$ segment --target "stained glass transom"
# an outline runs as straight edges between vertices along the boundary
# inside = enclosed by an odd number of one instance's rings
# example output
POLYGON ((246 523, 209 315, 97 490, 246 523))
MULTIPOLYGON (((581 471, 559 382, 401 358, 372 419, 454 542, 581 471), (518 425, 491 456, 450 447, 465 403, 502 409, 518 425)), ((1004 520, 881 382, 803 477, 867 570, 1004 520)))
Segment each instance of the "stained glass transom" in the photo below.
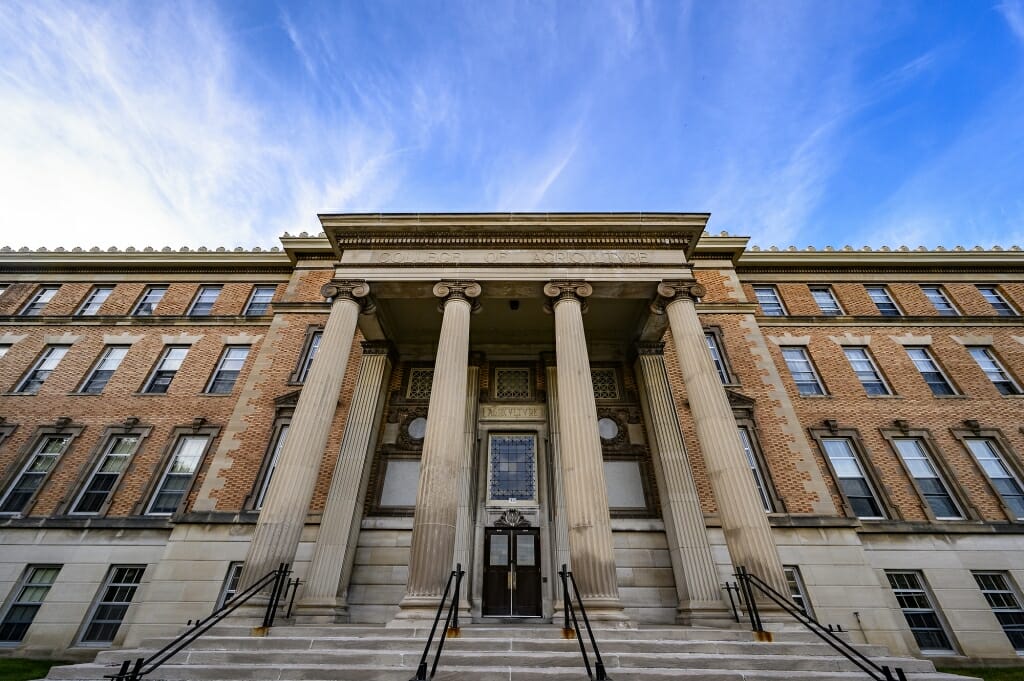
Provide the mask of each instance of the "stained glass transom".
POLYGON ((510 434, 508 435, 492 435, 490 439, 490 471, 489 498, 493 501, 536 501, 536 452, 534 435, 525 434, 510 434))
POLYGON ((619 388, 615 370, 612 368, 591 368, 595 399, 604 400, 612 400, 619 399, 619 388))
POLYGON ((495 370, 495 399, 518 400, 531 398, 532 394, 529 368, 500 368, 495 370))
POLYGON ((413 399, 426 400, 430 397, 433 374, 433 369, 427 368, 414 368, 410 370, 410 374, 406 398, 413 399))

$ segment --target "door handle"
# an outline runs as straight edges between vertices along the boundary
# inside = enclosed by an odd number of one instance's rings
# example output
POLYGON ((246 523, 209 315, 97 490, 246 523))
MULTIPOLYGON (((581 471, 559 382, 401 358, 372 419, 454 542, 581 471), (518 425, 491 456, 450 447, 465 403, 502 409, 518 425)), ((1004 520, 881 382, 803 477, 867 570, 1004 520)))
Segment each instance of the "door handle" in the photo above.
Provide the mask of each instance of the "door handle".
POLYGON ((514 573, 511 569, 507 574, 507 587, 509 591, 514 590, 514 573))

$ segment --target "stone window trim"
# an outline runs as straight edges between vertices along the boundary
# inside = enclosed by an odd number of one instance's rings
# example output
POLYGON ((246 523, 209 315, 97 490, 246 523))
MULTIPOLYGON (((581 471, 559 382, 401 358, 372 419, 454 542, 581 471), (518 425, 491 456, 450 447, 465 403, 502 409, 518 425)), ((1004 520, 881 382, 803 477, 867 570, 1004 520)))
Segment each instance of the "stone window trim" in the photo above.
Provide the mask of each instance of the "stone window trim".
POLYGON ((716 325, 710 326, 703 326, 704 333, 712 336, 719 352, 721 359, 724 371, 729 380, 725 385, 731 387, 740 387, 740 382, 732 367, 724 341, 724 336, 721 327, 716 325))
POLYGON ((8 423, 4 417, 0 417, 0 446, 1 448, 6 441, 16 430, 20 424, 8 423))
POLYGON ((858 430, 854 428, 841 427, 836 424, 832 428, 827 419, 824 427, 812 427, 807 430, 817 445, 829 473, 833 487, 843 503, 843 511, 846 517, 855 519, 862 523, 871 522, 902 521, 903 516, 892 500, 890 489, 884 482, 858 430), (825 447, 823 440, 829 438, 847 438, 852 446, 864 473, 876 497, 876 500, 886 517, 879 519, 862 519, 857 516, 842 490, 838 475, 833 467, 825 447))
POLYGON ((785 502, 778 492, 772 475, 771 468, 767 463, 764 451, 761 445, 762 433, 758 423, 754 416, 753 407, 733 407, 733 413, 737 426, 746 429, 765 489, 773 510, 767 512, 771 514, 788 513, 785 502))
POLYGON ((367 515, 377 517, 414 517, 415 505, 403 506, 382 506, 381 501, 387 474, 388 464, 392 461, 421 461, 421 454, 414 452, 398 452, 385 450, 379 453, 375 476, 372 482, 372 499, 367 515))
POLYGON ((221 430, 220 426, 207 424, 205 418, 198 417, 190 425, 181 425, 173 427, 161 452, 160 457, 139 498, 132 510, 132 515, 140 517, 147 516, 147 511, 162 482, 167 468, 177 449, 179 440, 184 436, 193 435, 207 435, 207 442, 188 487, 183 494, 179 507, 170 516, 171 520, 177 519, 181 514, 196 486, 197 481, 205 470, 208 459, 221 430))
POLYGON ((79 424, 73 424, 69 417, 61 417, 56 424, 37 427, 35 431, 25 444, 21 448, 17 457, 10 465, 0 481, 0 500, 5 499, 11 487, 23 471, 31 458, 36 454, 39 447, 47 437, 69 436, 68 441, 61 450, 53 467, 49 470, 32 495, 27 501, 20 513, 3 514, 7 517, 27 517, 43 489, 45 488, 50 478, 61 465, 61 461, 67 454, 86 426, 79 424))
MULTIPOLYGON (((999 429, 979 427, 975 428, 973 423, 964 427, 950 429, 952 436, 959 442, 972 465, 983 480, 994 497, 1010 523, 1023 524, 1024 520, 1018 519, 1012 509, 1008 507, 1003 498, 971 452, 967 444, 966 439, 988 439, 993 441, 1001 456, 1002 461, 1019 480, 1024 484, 1024 459, 1014 450, 1009 441, 999 429)), ((1024 434, 1024 426, 1020 430, 1024 434)))
POLYGON ((254 481, 252 488, 243 501, 243 510, 258 512, 260 508, 257 504, 264 489, 270 483, 267 478, 275 464, 274 457, 275 451, 284 428, 289 427, 293 415, 294 407, 290 405, 286 407, 279 407, 278 411, 272 424, 270 433, 258 473, 254 481))
POLYGON ((496 402, 532 402, 538 400, 538 393, 537 382, 538 378, 535 363, 531 362, 494 362, 490 363, 487 396, 489 401, 496 402), (519 370, 527 370, 529 374, 528 382, 530 391, 528 396, 519 398, 513 397, 498 397, 498 375, 499 371, 508 369, 519 370))
POLYGON ((896 427, 879 429, 881 436, 886 440, 901 468, 918 496, 922 509, 929 521, 941 523, 975 521, 981 519, 981 515, 972 502, 967 491, 960 483, 956 475, 942 454, 929 429, 925 428, 911 428, 902 422, 896 427), (963 519, 937 519, 925 498, 923 491, 909 469, 896 447, 895 439, 919 439, 926 450, 930 461, 938 471, 949 493, 964 515, 963 519))
POLYGON ((616 397, 598 397, 595 390, 595 402, 600 403, 615 403, 627 401, 627 397, 625 392, 621 365, 617 363, 599 362, 592 362, 590 367, 592 378, 594 370, 609 372, 615 384, 615 388, 617 393, 616 397))
POLYGON ((429 402, 429 394, 425 397, 412 397, 410 392, 413 387, 413 377, 414 373, 421 373, 425 370, 429 370, 433 376, 434 365, 433 362, 410 362, 406 363, 401 382, 400 396, 404 399, 411 402, 421 402, 425 403, 429 402))
POLYGON ((295 366, 287 381, 288 385, 303 385, 306 377, 303 375, 306 363, 313 344, 313 339, 317 334, 321 334, 321 343, 325 324, 314 324, 307 327, 299 355, 295 366))
POLYGON ((125 468, 120 474, 116 483, 109 493, 105 502, 96 513, 84 514, 73 514, 77 517, 105 517, 113 500, 128 474, 133 470, 135 459, 152 430, 154 426, 139 423, 138 418, 130 417, 124 423, 108 425, 104 430, 98 443, 94 446, 71 488, 71 492, 57 507, 54 515, 63 516, 70 515, 75 504, 81 496, 114 437, 123 436, 136 436, 138 440, 125 468))

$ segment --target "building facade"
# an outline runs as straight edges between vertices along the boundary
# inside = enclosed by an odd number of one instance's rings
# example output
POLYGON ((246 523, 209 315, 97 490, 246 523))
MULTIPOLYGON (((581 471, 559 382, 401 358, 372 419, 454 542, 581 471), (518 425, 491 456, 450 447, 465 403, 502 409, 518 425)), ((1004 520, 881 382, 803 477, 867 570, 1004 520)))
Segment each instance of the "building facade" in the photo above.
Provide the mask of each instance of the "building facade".
POLYGON ((431 615, 455 563, 469 573, 461 609, 473 622, 548 622, 560 612, 557 569, 570 565, 593 616, 615 625, 721 625, 731 618, 722 585, 740 564, 791 595, 818 618, 895 652, 992 661, 1015 659, 1024 649, 1024 402, 1024 256, 1019 249, 758 251, 742 237, 705 234, 706 214, 486 214, 478 215, 322 215, 323 235, 283 236, 279 250, 0 251, 0 596, 0 644, 9 654, 78 657, 174 631, 286 561, 302 579, 296 621, 411 624, 431 615))

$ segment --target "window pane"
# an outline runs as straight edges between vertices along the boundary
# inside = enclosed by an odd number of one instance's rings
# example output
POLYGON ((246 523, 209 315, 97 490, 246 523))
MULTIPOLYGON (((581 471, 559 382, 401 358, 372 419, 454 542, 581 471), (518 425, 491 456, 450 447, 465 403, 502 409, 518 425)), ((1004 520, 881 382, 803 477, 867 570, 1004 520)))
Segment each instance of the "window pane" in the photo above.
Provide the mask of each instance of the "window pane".
POLYGON ((806 350, 800 347, 788 347, 782 349, 783 357, 797 387, 799 394, 804 396, 824 394, 824 390, 814 370, 806 350))
POLYGON ((489 496, 490 500, 517 501, 532 501, 536 499, 536 468, 535 439, 533 435, 508 434, 510 435, 492 435, 490 439, 490 473, 489 496))
POLYGON ((81 643, 106 644, 112 643, 142 578, 144 567, 114 566, 102 587, 88 624, 82 634, 81 643))
POLYGON ((165 475, 151 505, 149 512, 159 514, 169 514, 174 512, 180 504, 189 485, 208 441, 208 436, 184 436, 179 439, 165 475))
POLYGON ((769 316, 781 316, 785 315, 785 310, 782 304, 777 291, 773 286, 754 286, 755 295, 764 315, 769 316))
POLYGON ((953 651, 952 646, 917 573, 911 572, 887 573, 890 584, 919 647, 924 651, 953 651))

